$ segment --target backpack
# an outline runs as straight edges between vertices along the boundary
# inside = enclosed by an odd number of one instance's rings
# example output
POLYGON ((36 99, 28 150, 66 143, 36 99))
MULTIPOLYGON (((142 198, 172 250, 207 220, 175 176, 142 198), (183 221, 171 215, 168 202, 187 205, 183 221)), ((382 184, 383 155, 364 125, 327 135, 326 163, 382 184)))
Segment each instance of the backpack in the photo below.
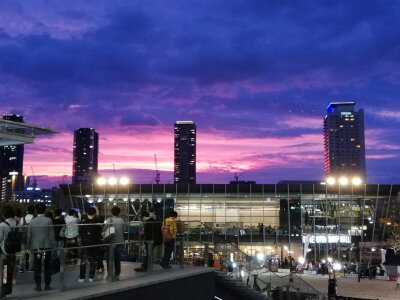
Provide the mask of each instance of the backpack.
POLYGON ((13 254, 21 251, 21 244, 22 236, 17 227, 11 227, 9 223, 5 221, 6 224, 10 227, 10 231, 7 235, 4 242, 4 249, 7 254, 13 254))
POLYGON ((164 242, 168 242, 173 239, 172 234, 171 234, 169 226, 164 223, 161 229, 162 233, 163 240, 164 242))
POLYGON ((176 222, 177 226, 177 233, 182 234, 184 233, 185 228, 185 224, 181 221, 180 220, 176 222))

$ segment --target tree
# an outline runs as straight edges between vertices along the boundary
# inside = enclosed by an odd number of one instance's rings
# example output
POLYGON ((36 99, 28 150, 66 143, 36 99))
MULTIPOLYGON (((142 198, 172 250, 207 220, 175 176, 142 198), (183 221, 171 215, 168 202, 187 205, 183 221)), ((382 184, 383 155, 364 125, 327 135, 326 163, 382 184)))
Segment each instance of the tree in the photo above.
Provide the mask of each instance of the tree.
POLYGON ((395 254, 397 254, 398 251, 400 251, 400 226, 398 225, 394 225, 390 233, 389 246, 390 249, 393 249, 395 254))

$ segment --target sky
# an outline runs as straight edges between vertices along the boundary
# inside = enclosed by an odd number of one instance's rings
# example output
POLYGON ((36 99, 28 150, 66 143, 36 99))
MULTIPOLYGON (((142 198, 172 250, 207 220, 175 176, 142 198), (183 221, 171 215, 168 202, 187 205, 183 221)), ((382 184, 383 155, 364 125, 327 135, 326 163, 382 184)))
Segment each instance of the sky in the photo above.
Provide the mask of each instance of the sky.
POLYGON ((114 166, 118 175, 128 175, 133 183, 152 183, 155 176, 154 157, 156 153, 161 174, 161 183, 173 182, 173 125, 176 120, 193 120, 197 126, 197 182, 202 183, 228 183, 237 172, 240 180, 254 180, 259 183, 274 183, 280 180, 320 180, 324 178, 322 123, 329 101, 356 101, 356 107, 365 109, 367 180, 371 183, 400 183, 400 3, 396 1, 170 1, 87 1, 28 1, 2 0, 0 4, 0 113, 18 113, 24 115, 26 122, 58 130, 59 134, 38 138, 35 143, 25 146, 24 173, 32 176, 32 170, 43 187, 71 180, 73 132, 78 127, 94 127, 100 135, 99 170, 106 176, 113 173, 114 166))

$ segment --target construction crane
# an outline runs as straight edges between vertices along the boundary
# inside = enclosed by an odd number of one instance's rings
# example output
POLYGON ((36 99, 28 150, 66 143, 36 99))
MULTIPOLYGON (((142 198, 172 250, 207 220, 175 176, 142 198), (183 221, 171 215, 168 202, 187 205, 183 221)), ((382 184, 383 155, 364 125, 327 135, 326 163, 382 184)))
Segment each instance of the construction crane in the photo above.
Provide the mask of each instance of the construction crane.
POLYGON ((155 175, 154 181, 157 183, 155 184, 159 184, 160 180, 160 174, 158 170, 157 159, 157 157, 155 153, 154 156, 154 160, 156 172, 156 177, 155 175))
POLYGON ((31 166, 32 176, 32 177, 34 181, 33 185, 36 187, 37 183, 37 180, 34 173, 33 166, 31 166))
POLYGON ((234 173, 234 180, 235 178, 234 182, 238 183, 239 181, 239 175, 241 176, 244 175, 244 174, 249 172, 255 169, 255 167, 252 168, 247 170, 239 174, 237 173, 234 173))

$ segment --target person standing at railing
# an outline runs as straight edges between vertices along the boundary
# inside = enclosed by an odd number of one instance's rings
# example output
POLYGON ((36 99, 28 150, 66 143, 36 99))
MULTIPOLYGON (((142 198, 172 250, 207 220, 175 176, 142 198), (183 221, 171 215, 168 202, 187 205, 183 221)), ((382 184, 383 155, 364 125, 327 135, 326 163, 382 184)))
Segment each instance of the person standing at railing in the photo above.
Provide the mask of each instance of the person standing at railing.
POLYGON ((153 255, 152 259, 153 263, 157 263, 161 260, 162 250, 162 243, 163 243, 161 227, 161 221, 157 216, 155 213, 155 209, 150 207, 149 212, 150 220, 148 220, 152 222, 152 230, 153 250, 153 255))
MULTIPOLYGON (((87 210, 87 218, 81 224, 80 228, 80 232, 81 242, 82 246, 88 246, 99 245, 101 242, 102 225, 99 225, 96 215, 96 209, 90 206, 87 210)), ((81 257, 80 274, 79 282, 84 282, 86 275, 86 264, 89 263, 89 282, 92 282, 94 279, 96 267, 96 263, 98 256, 98 247, 90 247, 88 248, 83 248, 81 253, 81 257)))
POLYGON ((64 225, 66 224, 64 219, 62 216, 62 210, 58 208, 54 210, 55 217, 52 221, 54 226, 54 231, 56 243, 57 244, 56 248, 58 249, 62 249, 64 246, 64 244, 65 240, 63 235, 65 235, 65 229, 64 225), (63 230, 64 233, 60 235, 60 234, 63 230))
POLYGON ((20 260, 20 270, 19 272, 23 273, 26 271, 33 271, 33 254, 26 251, 27 249, 27 231, 28 231, 27 227, 32 219, 34 218, 35 207, 33 206, 28 206, 27 210, 27 214, 20 220, 19 225, 24 227, 20 227, 21 237, 21 250, 22 256, 20 260))
MULTIPOLYGON (((116 243, 114 251, 114 277, 115 280, 119 280, 119 276, 121 272, 121 252, 123 248, 124 238, 124 234, 125 224, 123 218, 119 217, 120 211, 119 207, 116 206, 111 209, 112 217, 106 220, 106 224, 103 230, 107 229, 108 224, 112 224, 115 228, 115 232, 114 243, 116 243)), ((107 266, 108 278, 113 276, 109 271, 109 254, 107 251, 107 266)))
POLYGON ((50 283, 51 285, 51 258, 52 250, 56 245, 52 221, 48 218, 44 216, 46 210, 46 206, 43 202, 36 205, 37 218, 32 219, 28 226, 28 248, 33 252, 34 258, 34 279, 36 284, 35 291, 42 291, 41 282, 42 259, 44 258, 44 272, 45 290, 51 290, 50 283))
MULTIPOLYGON (((17 222, 14 218, 14 212, 13 208, 9 206, 5 206, 2 211, 2 215, 4 220, 0 225, 0 245, 1 255, 3 260, 3 264, 7 269, 6 282, 3 284, 3 288, 1 296, 4 297, 4 296, 12 293, 13 276, 14 272, 16 257, 15 253, 11 253, 6 251, 8 250, 6 245, 8 236, 12 230, 13 227, 17 226, 17 222)), ((3 270, 1 270, 1 274, 3 274, 3 270)))
POLYGON ((166 219, 165 219, 164 223, 162 227, 162 231, 164 244, 164 255, 162 260, 160 264, 163 269, 168 269, 172 268, 169 265, 171 258, 171 256, 175 246, 175 242, 177 231, 176 219, 178 215, 175 211, 171 211, 170 213, 170 217, 166 219))
MULTIPOLYGON (((66 243, 66 247, 77 247, 79 244, 79 226, 77 225, 80 221, 81 220, 81 216, 80 212, 77 213, 74 209, 70 208, 68 212, 68 216, 65 219, 66 226, 65 235, 66 243)), ((76 249, 72 249, 74 250, 69 250, 67 256, 68 263, 71 265, 76 265, 78 257, 78 250, 76 249)))
POLYGON ((145 255, 143 256, 143 260, 142 264, 140 268, 135 268, 136 273, 137 272, 146 272, 148 267, 148 241, 152 241, 152 224, 150 220, 150 216, 148 212, 142 212, 142 217, 144 232, 144 244, 145 248, 144 251, 145 255))

